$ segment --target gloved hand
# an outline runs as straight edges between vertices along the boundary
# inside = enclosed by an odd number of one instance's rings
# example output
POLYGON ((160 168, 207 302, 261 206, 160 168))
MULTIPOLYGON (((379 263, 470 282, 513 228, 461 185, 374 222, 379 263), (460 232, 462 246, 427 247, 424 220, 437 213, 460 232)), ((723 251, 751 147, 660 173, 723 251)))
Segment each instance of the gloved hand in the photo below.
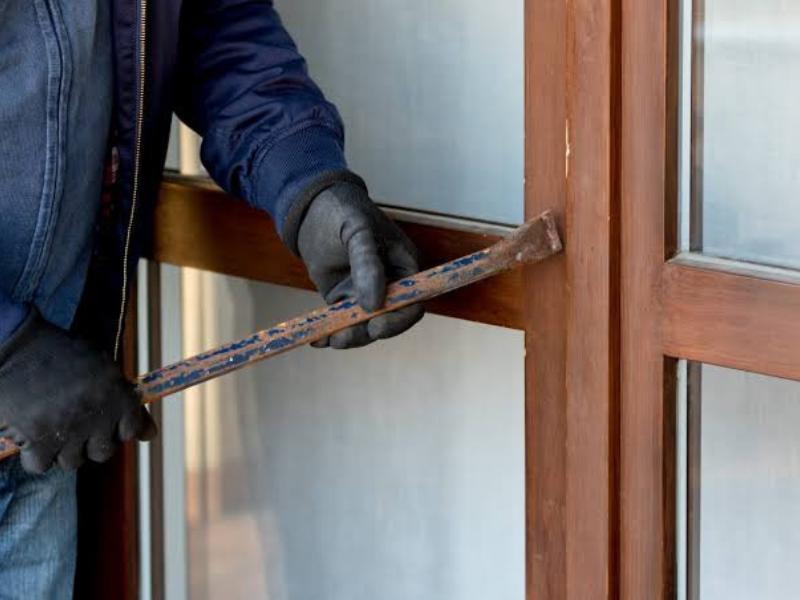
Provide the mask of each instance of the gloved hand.
POLYGON ((43 473, 55 463, 67 470, 75 469, 87 459, 102 463, 111 458, 119 442, 135 439, 150 440, 156 433, 155 425, 130 383, 126 381, 114 363, 92 348, 88 342, 70 337, 67 333, 47 323, 33 312, 10 339, 0 346, 0 437, 10 437, 21 449, 22 468, 33 473, 43 473))
MULTIPOLYGON (((312 280, 329 305, 348 298, 355 298, 366 311, 375 311, 383 305, 387 282, 412 275, 419 271, 415 247, 407 237, 370 199, 365 189, 353 183, 339 183, 322 192, 312 201, 300 226, 298 237, 298 250, 307 267, 312 280)), ((392 337, 406 331, 423 317, 425 311, 421 305, 414 305, 373 319, 315 343, 315 347, 331 347, 339 349, 360 347, 377 340, 392 337)))

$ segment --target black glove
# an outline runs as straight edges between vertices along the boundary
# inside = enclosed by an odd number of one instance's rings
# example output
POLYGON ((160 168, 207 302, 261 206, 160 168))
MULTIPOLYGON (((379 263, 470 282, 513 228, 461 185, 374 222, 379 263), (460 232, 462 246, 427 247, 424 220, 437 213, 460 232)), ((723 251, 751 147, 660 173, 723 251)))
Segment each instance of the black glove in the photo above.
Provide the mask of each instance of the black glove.
POLYGON ((56 462, 64 469, 76 469, 87 458, 96 462, 103 462, 111 458, 119 442, 137 438, 143 440, 151 439, 156 433, 155 425, 131 384, 125 380, 113 362, 92 348, 88 342, 71 337, 65 332, 47 323, 33 312, 10 339, 0 347, 0 437, 10 437, 21 449, 22 468, 33 473, 43 473, 56 462))
MULTIPOLYGON (((298 237, 298 250, 307 267, 312 280, 328 304, 354 297, 365 310, 374 311, 382 306, 385 298, 387 280, 396 280, 419 272, 415 247, 407 237, 370 199, 365 189, 353 183, 339 183, 322 192, 312 201, 300 226, 298 237)), ((312 345, 317 347, 350 348, 363 346, 377 340, 392 337, 406 331, 423 317, 424 311, 422 305, 414 305, 376 318, 338 333, 312 345)))

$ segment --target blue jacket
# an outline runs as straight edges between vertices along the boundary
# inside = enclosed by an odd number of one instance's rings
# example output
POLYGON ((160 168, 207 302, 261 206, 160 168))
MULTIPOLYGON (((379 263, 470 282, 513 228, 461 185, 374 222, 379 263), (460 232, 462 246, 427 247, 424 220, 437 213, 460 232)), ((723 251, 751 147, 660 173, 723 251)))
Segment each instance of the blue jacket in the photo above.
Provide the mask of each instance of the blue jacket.
MULTIPOLYGON (((74 326, 109 349, 117 347, 136 261, 149 242, 153 209, 161 178, 173 111, 203 137, 202 160, 214 179, 230 193, 271 214, 284 241, 294 249, 300 219, 307 204, 323 189, 338 180, 361 181, 347 170, 343 153, 344 135, 339 114, 310 79, 305 64, 269 0, 112 0, 114 83, 112 141, 118 160, 114 188, 97 224, 92 263, 85 292, 74 326)), ((2 271, 2 265, 14 262, 0 260, 0 292, 16 303, 60 303, 57 290, 48 298, 38 298, 36 288, 23 298, 17 294, 21 272, 2 271)), ((19 253, 29 254, 32 248, 20 246, 19 253)))

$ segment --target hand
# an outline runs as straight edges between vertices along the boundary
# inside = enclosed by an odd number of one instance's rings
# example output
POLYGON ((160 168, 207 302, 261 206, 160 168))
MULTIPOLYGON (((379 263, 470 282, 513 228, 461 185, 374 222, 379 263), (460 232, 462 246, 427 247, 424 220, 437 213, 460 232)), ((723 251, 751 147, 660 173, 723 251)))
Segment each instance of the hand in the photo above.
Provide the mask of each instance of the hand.
MULTIPOLYGON (((312 280, 328 304, 355 297, 363 309, 373 312, 381 307, 385 299, 387 280, 401 279, 419 272, 415 249, 411 241, 370 199, 362 187, 349 183, 339 183, 319 194, 311 203, 299 229, 298 248, 312 280)), ((352 348, 364 346, 377 340, 395 336, 407 330, 423 317, 425 311, 420 304, 380 316, 315 343, 314 347, 352 348)))
POLYGON ((65 470, 75 469, 87 459, 97 462, 106 462, 113 455, 120 441, 152 439, 156 431, 155 425, 131 384, 125 380, 113 362, 92 348, 89 343, 72 337, 46 322, 34 312, 7 342, 0 346, 0 437, 10 437, 21 449, 21 461, 24 469, 32 473, 43 473, 56 463, 65 470))

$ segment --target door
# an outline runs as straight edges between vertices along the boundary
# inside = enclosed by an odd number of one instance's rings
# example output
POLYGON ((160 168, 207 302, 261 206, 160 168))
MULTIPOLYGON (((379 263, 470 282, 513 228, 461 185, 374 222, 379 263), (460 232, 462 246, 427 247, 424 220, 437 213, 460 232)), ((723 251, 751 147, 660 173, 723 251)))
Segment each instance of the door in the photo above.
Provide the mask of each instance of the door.
POLYGON ((799 12, 791 3, 702 0, 640 2, 622 1, 621 178, 622 223, 621 586, 621 598, 791 598, 800 594, 793 558, 800 547, 796 534, 798 474, 795 465, 800 369, 800 289, 797 234, 800 230, 796 145, 792 138, 797 125, 795 67, 800 46, 797 30, 799 12))

